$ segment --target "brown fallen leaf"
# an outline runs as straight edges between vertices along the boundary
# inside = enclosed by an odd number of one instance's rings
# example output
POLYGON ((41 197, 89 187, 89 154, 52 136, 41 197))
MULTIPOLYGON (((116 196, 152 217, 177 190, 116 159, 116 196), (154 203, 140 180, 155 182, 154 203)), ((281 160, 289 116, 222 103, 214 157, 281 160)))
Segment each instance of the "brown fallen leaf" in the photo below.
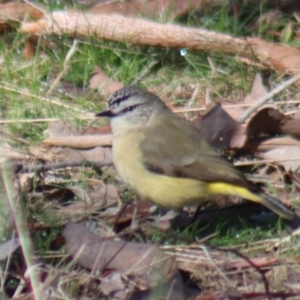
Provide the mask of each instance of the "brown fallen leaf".
POLYGON ((174 18, 178 17, 187 13, 191 10, 193 10, 202 6, 203 0, 192 0, 188 1, 184 0, 150 0, 146 1, 138 1, 114 2, 99 4, 87 10, 94 13, 105 14, 110 14, 119 13, 125 16, 136 17, 146 17, 164 22, 173 20, 174 18))
POLYGON ((300 165, 300 147, 298 146, 281 146, 283 147, 278 147, 268 151, 262 154, 263 159, 270 160, 274 160, 274 164, 278 159, 278 164, 282 165, 288 173, 288 171, 296 172, 299 171, 300 165))
POLYGON ((34 6, 26 3, 21 3, 10 2, 6 3, 0 3, 0 12, 1 10, 0 19, 0 24, 6 24, 10 25, 11 21, 17 21, 21 22, 25 20, 28 17, 34 20, 36 20, 40 18, 44 15, 43 11, 38 9, 34 6))
POLYGON ((89 83, 89 88, 92 89, 97 89, 99 93, 105 97, 109 97, 116 91, 122 88, 123 84, 112 79, 108 77, 100 67, 96 66, 93 71, 89 83))
POLYGON ((267 137, 261 137, 253 138, 248 141, 247 140, 247 144, 243 150, 247 151, 245 152, 252 151, 260 151, 262 152, 274 149, 275 148, 284 146, 296 146, 300 147, 300 141, 297 140, 288 136, 284 136, 280 137, 271 138, 267 137))
POLYGON ((109 125, 104 125, 100 127, 89 127, 85 129, 84 133, 88 135, 92 135, 91 134, 95 135, 99 135, 110 134, 112 133, 111 129, 109 125))
POLYGON ((19 238, 13 238, 1 243, 0 244, 0 261, 5 260, 10 256, 11 256, 14 251, 21 245, 20 242, 19 238))
POLYGON ((79 131, 78 130, 75 126, 62 121, 57 121, 53 122, 50 122, 48 126, 48 129, 49 137, 58 137, 75 136, 79 135, 79 131))
POLYGON ((152 212, 150 211, 153 206, 153 204, 148 201, 142 200, 137 201, 139 202, 129 205, 127 203, 113 214, 109 214, 106 220, 107 224, 113 224, 114 226, 131 221, 137 204, 137 208, 136 217, 138 219, 148 215, 152 212))
POLYGON ((36 214, 35 217, 41 224, 51 225, 54 221, 58 225, 63 225, 70 221, 76 221, 97 212, 101 209, 104 209, 117 204, 118 198, 118 191, 115 185, 99 185, 96 187, 85 190, 78 186, 69 187, 64 189, 53 189, 48 192, 49 186, 43 186, 44 192, 43 201, 39 203, 40 208, 45 212, 41 215, 36 214), (70 200, 74 201, 74 195, 78 200, 70 204, 66 205, 70 200))
POLYGON ((250 93, 247 95, 246 96, 244 100, 244 103, 249 104, 251 104, 261 97, 265 96, 268 92, 267 88, 263 85, 263 83, 261 75, 258 73, 256 75, 252 84, 252 87, 250 93))
POLYGON ((287 119, 281 123, 281 127, 282 133, 290 135, 298 136, 299 138, 300 134, 300 119, 297 117, 296 119, 295 117, 291 119, 287 119))
POLYGON ((127 287, 123 281, 120 273, 113 273, 106 276, 104 281, 103 279, 100 283, 100 287, 103 292, 105 295, 109 295, 111 300, 117 300, 128 299, 127 295, 128 293, 127 287))
POLYGON ((290 116, 285 115, 279 111, 273 108, 264 108, 257 113, 249 122, 247 126, 247 135, 250 137, 256 136, 262 133, 269 135, 286 134, 300 136, 300 121, 298 118, 294 118, 290 116))
POLYGON ((111 206, 116 205, 119 197, 117 187, 114 185, 109 184, 107 185, 99 185, 90 190, 85 190, 78 186, 73 186, 68 188, 79 200, 83 201, 84 204, 88 206, 94 206, 93 210, 95 210, 95 206, 102 207, 100 208, 105 208, 111 206))
POLYGON ((194 125, 200 133, 207 141, 210 145, 218 149, 224 149, 229 147, 233 136, 241 130, 240 124, 228 115, 220 104, 216 105, 210 110, 201 118, 199 118, 194 121, 194 125))
POLYGON ((130 277, 138 277, 143 281, 146 287, 152 287, 169 278, 177 271, 177 266, 175 261, 170 256, 166 256, 156 245, 135 243, 124 241, 116 241, 112 239, 108 239, 91 232, 82 224, 68 223, 65 228, 64 233, 66 240, 66 244, 67 252, 74 257, 76 261, 84 267, 99 271, 106 269, 116 270, 130 277))
POLYGON ((277 110, 272 108, 264 108, 256 113, 249 122, 248 122, 246 131, 249 138, 257 136, 261 134, 262 133, 268 135, 275 135, 281 133, 282 133, 281 128, 281 124, 292 117, 286 116, 277 110))
POLYGON ((249 44, 253 50, 258 56, 260 60, 270 64, 273 68, 277 70, 282 72, 286 72, 290 74, 298 74, 300 67, 300 54, 299 49, 286 45, 267 42, 258 38, 250 37, 246 38, 246 40, 249 44))
MULTIPOLYGON (((104 238, 96 234, 91 232, 82 224, 68 223, 65 228, 64 233, 66 241, 66 247, 67 251, 74 259, 79 264, 96 272, 107 270, 109 269, 121 274, 123 278, 133 281, 144 289, 150 289, 174 279, 174 276, 178 274, 177 264, 173 258, 164 254, 157 246, 148 244, 142 244, 123 241, 116 241, 110 238, 104 238)), ((180 297, 175 299, 183 299, 183 292, 181 282, 178 276, 176 276, 177 285, 179 288, 175 291, 180 297)))
POLYGON ((23 52, 24 57, 27 59, 32 59, 34 56, 36 51, 36 47, 37 43, 33 40, 29 38, 30 39, 27 39, 23 52))
POLYGON ((285 146, 287 142, 290 145, 294 143, 290 138, 285 138, 290 140, 289 141, 285 140, 278 140, 272 139, 272 141, 267 141, 270 137, 274 137, 281 134, 285 134, 297 136, 300 136, 300 120, 297 116, 295 117, 285 115, 278 110, 270 107, 266 107, 257 112, 251 119, 248 123, 245 130, 242 126, 241 128, 235 132, 230 143, 230 147, 241 149, 241 147, 243 151, 250 151, 252 152, 259 149, 259 150, 274 148, 275 144, 272 146, 273 141, 279 145, 283 143, 285 146))

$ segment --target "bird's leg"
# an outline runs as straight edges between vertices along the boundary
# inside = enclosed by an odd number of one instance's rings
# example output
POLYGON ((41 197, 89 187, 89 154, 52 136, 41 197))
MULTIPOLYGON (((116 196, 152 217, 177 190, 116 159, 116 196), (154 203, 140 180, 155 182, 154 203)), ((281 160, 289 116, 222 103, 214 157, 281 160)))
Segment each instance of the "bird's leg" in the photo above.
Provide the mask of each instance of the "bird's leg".
POLYGON ((195 222, 196 221, 201 209, 202 205, 198 205, 196 208, 196 209, 192 216, 191 223, 191 224, 195 222))
POLYGON ((137 219, 138 210, 139 200, 140 199, 136 199, 135 201, 134 199, 134 207, 131 223, 131 231, 134 232, 138 231, 140 229, 139 227, 139 223, 137 219))

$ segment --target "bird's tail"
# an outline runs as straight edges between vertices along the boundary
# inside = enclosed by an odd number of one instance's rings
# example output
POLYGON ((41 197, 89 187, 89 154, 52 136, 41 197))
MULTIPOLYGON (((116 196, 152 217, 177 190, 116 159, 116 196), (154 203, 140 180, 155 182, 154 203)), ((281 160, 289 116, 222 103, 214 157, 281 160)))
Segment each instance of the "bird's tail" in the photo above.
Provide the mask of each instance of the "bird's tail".
POLYGON ((256 195, 259 196, 261 200, 259 201, 257 201, 269 209, 283 218, 288 219, 290 220, 294 218, 295 214, 291 209, 284 205, 281 201, 274 197, 270 196, 271 195, 261 193, 261 194, 256 195))
POLYGON ((259 192, 255 191, 251 191, 251 190, 245 187, 237 186, 231 184, 225 183, 220 183, 208 183, 207 188, 209 194, 222 194, 240 197, 251 201, 259 203, 266 207, 283 218, 290 220, 294 218, 295 214, 291 209, 286 206, 278 199, 266 194, 259 192))

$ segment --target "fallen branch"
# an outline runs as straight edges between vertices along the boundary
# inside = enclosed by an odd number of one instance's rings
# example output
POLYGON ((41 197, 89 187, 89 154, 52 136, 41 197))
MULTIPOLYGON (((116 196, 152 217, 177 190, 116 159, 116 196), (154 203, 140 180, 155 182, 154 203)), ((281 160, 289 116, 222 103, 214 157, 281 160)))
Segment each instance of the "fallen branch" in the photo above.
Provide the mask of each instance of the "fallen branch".
POLYGON ((292 47, 273 43, 269 43, 257 38, 250 38, 242 39, 219 33, 202 29, 190 28, 182 26, 170 24, 163 24, 142 19, 125 17, 118 15, 112 15, 96 14, 68 11, 56 11, 33 23, 23 23, 20 29, 21 33, 38 34, 49 34, 64 35, 79 37, 87 37, 92 36, 101 39, 122 42, 128 44, 168 47, 171 48, 183 48, 191 50, 200 50, 208 52, 219 52, 253 58, 254 57, 262 63, 271 67, 279 71, 283 71, 293 74, 300 71, 300 50, 292 47))
POLYGON ((85 161, 76 161, 60 162, 44 164, 25 164, 21 162, 4 163, 2 166, 8 169, 12 169, 17 172, 40 172, 52 170, 57 169, 67 168, 74 167, 86 167, 99 168, 113 165, 113 162, 108 160, 108 161, 97 162, 85 161))
POLYGON ((100 146, 111 146, 112 144, 112 136, 111 134, 107 134, 105 135, 89 135, 79 136, 49 137, 43 140, 43 144, 49 146, 69 147, 81 149, 85 149, 100 146))

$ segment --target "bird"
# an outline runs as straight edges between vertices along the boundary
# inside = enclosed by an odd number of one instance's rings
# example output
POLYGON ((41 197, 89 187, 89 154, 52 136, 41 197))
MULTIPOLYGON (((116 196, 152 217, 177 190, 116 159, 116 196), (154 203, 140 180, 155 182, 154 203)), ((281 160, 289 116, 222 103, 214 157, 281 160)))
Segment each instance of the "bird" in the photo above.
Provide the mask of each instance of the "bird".
POLYGON ((294 212, 275 197, 264 193, 262 189, 248 180, 231 162, 220 156, 218 152, 209 145, 192 123, 170 111, 163 101, 153 93, 133 85, 124 87, 112 94, 108 101, 107 109, 97 114, 96 117, 106 117, 110 119, 113 141, 113 156, 114 164, 122 180, 141 198, 156 204, 160 207, 176 210, 180 210, 186 206, 197 206, 205 202, 214 200, 217 195, 237 196, 261 204, 281 217, 289 220, 294 218, 294 212))

